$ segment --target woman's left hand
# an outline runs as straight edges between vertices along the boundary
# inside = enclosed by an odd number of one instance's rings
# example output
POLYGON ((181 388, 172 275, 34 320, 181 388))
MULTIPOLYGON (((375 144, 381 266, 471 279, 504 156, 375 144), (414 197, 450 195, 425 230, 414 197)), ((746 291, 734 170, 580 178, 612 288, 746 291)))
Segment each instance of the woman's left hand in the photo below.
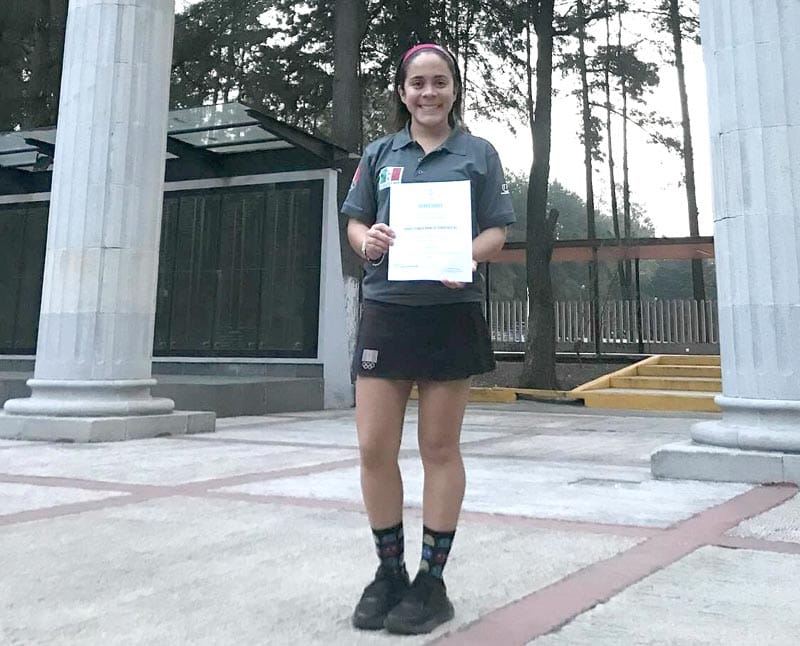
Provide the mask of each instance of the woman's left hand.
MULTIPOLYGON (((458 281, 443 280, 439 281, 447 287, 451 289, 460 289, 464 287, 466 283, 458 281)), ((478 262, 474 260, 472 262, 472 269, 473 273, 477 270, 478 262)))

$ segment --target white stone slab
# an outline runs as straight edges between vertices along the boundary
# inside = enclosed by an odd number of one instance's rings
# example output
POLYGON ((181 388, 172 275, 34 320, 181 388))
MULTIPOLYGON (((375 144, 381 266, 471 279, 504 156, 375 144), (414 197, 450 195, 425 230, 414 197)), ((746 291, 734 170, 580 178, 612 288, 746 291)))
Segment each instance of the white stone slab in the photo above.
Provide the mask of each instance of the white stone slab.
POLYGON ((539 646, 643 646, 659 645, 726 646, 795 646, 800 634, 800 614, 796 611, 800 600, 797 584, 800 575, 800 556, 705 547, 627 589, 610 600, 581 615, 555 633, 540 638, 530 643, 539 646))
POLYGON ((0 473, 80 478, 114 482, 164 485, 191 482, 223 477, 315 465, 331 461, 357 457, 357 452, 349 449, 320 449, 232 444, 164 439, 153 439, 113 444, 54 445, 43 444, 35 450, 25 447, 0 451, 0 473))
MULTIPOLYGON (((214 433, 214 439, 232 439, 237 441, 268 442, 279 442, 305 444, 335 445, 345 447, 357 447, 358 443, 355 422, 332 420, 319 420, 312 423, 296 421, 292 423, 278 424, 253 425, 246 428, 231 428, 214 433)), ((466 446, 473 442, 504 437, 503 433, 495 433, 465 428, 462 432, 462 445, 466 446)), ((418 448, 416 420, 411 420, 404 424, 401 448, 411 450, 418 448)))
POLYGON ((800 471, 797 467, 797 455, 775 452, 736 449, 700 444, 689 441, 668 444, 656 450, 651 457, 651 467, 653 475, 658 478, 671 479, 692 479, 725 482, 770 483, 791 482, 800 483, 800 471))
POLYGON ((740 524, 729 533, 734 536, 800 543, 800 495, 795 497, 779 506, 746 521, 740 524))
POLYGON ((215 425, 215 414, 211 412, 174 411, 166 414, 90 417, 22 415, 12 415, 0 410, 0 436, 11 439, 64 442, 113 442, 171 435, 213 432, 215 425))
POLYGON ((61 487, 37 486, 24 484, 4 483, 0 482, 0 516, 21 512, 52 507, 59 505, 105 499, 125 494, 120 492, 104 491, 93 491, 61 487))
MULTIPOLYGON (((513 529, 462 522, 447 569, 448 590, 456 609, 456 619, 430 636, 395 638, 386 634, 357 632, 350 625, 350 612, 377 565, 365 515, 359 513, 234 502, 175 498, 6 528, 0 535, 0 553, 3 559, 3 584, 0 588, 0 615, 4 632, 0 642, 14 644, 147 644, 151 646, 252 644, 342 646, 402 644, 423 645, 446 631, 467 625, 496 607, 520 598, 595 561, 608 558, 637 542, 631 538, 513 529)), ((412 572, 419 556, 420 523, 408 523, 406 553, 412 572)))
POLYGON ((628 433, 600 431, 570 431, 566 433, 550 434, 543 433, 531 436, 514 435, 485 446, 475 447, 464 446, 464 454, 478 453, 485 455, 504 455, 533 458, 539 460, 575 460, 620 463, 639 462, 643 464, 649 463, 651 453, 666 442, 682 439, 680 435, 628 433))
MULTIPOLYGON (((648 469, 643 467, 608 466, 586 463, 541 463, 523 460, 466 457, 465 462, 467 474, 467 488, 464 501, 464 510, 542 518, 646 526, 665 527, 727 500, 749 489, 747 485, 702 483, 689 481, 665 482, 650 479, 648 469)), ((361 501, 358 468, 354 467, 266 482, 261 482, 224 489, 253 494, 361 501)), ((419 459, 401 459, 406 504, 417 506, 422 504, 422 469, 419 459)))

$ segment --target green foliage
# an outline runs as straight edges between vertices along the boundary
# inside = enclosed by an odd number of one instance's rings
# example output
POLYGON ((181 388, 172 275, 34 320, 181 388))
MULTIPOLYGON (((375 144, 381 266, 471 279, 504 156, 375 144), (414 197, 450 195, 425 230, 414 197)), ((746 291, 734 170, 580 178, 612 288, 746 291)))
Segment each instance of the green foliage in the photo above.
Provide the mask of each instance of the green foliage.
POLYGON ((24 129, 52 125, 56 122, 67 0, 4 0, 0 5, 0 86, 4 90, 0 104, 0 130, 24 129))
MULTIPOLYGON (((256 102, 285 121, 322 135, 330 135, 333 70, 333 0, 311 0, 302 4, 287 0, 202 0, 177 17, 172 98, 175 107, 192 106, 239 98, 256 102)), ((507 4, 498 0, 445 0, 434 3, 421 0, 364 0, 366 27, 361 45, 361 66, 363 129, 365 142, 385 133, 392 109, 392 74, 400 55, 416 42, 437 41, 452 49, 464 71, 465 93, 471 110, 479 115, 511 118, 520 111, 519 96, 509 90, 509 80, 497 72, 489 35, 496 36, 493 26, 501 23, 497 16, 507 10, 507 4)))
POLYGON ((172 103, 174 107, 187 107, 238 99, 257 104, 291 124, 313 131, 327 133, 330 123, 332 34, 332 17, 326 3, 319 3, 307 12, 301 12, 291 3, 272 0, 202 0, 177 17, 173 62, 172 103))
MULTIPOLYGON (((689 261, 641 261, 640 278, 643 298, 692 298, 691 265, 689 261)), ((548 196, 548 209, 556 208, 559 212, 557 240, 581 240, 585 229, 585 204, 581 197, 554 181, 550 186, 548 196)), ((556 300, 589 300, 588 265, 576 263, 555 263, 550 267, 556 300)), ((527 282, 524 265, 495 265, 491 267, 490 295, 495 300, 525 300, 527 291, 527 282)), ((507 180, 518 222, 509 227, 508 242, 521 242, 525 240, 526 222, 527 178, 511 174, 507 180)), ((600 301, 623 297, 620 291, 617 263, 600 263, 600 301)), ((654 238, 654 226, 635 203, 632 210, 631 237, 654 238)), ((596 225, 599 238, 613 240, 613 225, 610 215, 598 211, 596 225)), ((715 298, 715 278, 713 260, 703 263, 709 298, 715 298)))
MULTIPOLYGON (((579 196, 556 181, 551 183, 548 192, 548 210, 555 208, 560 212, 556 232, 556 240, 578 240, 585 237, 585 201, 579 196)), ((525 241, 527 215, 526 211, 528 184, 528 179, 522 175, 509 174, 507 180, 517 218, 517 222, 509 227, 508 242, 525 241)), ((631 237, 652 237, 656 234, 653 225, 638 205, 634 204, 632 212, 631 237)), ((613 238, 613 223, 610 215, 598 211, 596 223, 598 238, 613 238)))

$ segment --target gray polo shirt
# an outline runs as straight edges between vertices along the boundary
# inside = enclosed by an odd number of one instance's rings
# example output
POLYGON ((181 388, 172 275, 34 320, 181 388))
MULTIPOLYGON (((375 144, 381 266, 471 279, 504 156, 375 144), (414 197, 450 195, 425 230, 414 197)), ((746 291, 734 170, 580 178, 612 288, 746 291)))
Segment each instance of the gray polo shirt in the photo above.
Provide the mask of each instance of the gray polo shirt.
MULTIPOLYGON (((412 140, 407 128, 372 142, 364 152, 347 197, 342 207, 342 213, 363 222, 369 226, 377 222, 389 224, 389 187, 394 183, 455 181, 466 180, 471 181, 473 238, 487 228, 510 225, 515 221, 510 195, 507 188, 498 154, 489 142, 457 128, 443 144, 426 155, 421 147, 412 140)), ((481 301, 483 297, 483 279, 479 272, 473 275, 473 282, 460 289, 451 289, 436 281, 388 281, 388 258, 376 267, 366 262, 362 293, 366 299, 406 305, 423 305, 481 301)))

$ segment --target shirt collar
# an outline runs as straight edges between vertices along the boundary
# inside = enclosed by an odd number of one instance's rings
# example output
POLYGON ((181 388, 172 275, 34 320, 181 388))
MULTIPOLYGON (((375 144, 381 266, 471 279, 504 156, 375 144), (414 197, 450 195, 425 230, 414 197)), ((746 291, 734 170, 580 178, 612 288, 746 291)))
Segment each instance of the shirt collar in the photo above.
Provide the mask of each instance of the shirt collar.
MULTIPOLYGON (((439 147, 451 153, 463 156, 467 156, 467 137, 465 131, 460 128, 454 128, 445 142, 439 147)), ((392 146, 392 150, 399 150, 414 142, 410 134, 410 121, 405 127, 394 135, 392 146)))

